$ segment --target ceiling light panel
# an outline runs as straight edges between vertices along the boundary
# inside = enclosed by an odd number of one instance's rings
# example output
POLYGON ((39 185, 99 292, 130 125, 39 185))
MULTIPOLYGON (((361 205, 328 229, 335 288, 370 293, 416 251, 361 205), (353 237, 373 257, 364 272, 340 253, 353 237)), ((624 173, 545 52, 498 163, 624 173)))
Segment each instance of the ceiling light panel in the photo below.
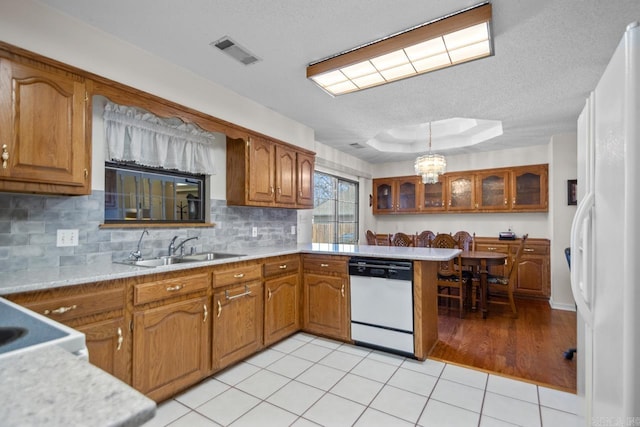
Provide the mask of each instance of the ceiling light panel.
POLYGON ((490 33, 491 3, 483 3, 363 46, 311 64, 307 68, 307 76, 324 90, 333 95, 339 95, 382 84, 493 55, 493 47, 490 33))

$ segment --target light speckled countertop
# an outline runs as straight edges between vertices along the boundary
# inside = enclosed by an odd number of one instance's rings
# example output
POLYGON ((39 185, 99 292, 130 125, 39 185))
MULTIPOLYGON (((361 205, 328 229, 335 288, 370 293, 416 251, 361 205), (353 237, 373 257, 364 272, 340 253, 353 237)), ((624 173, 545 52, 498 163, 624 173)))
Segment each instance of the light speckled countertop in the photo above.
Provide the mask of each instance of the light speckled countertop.
POLYGON ((193 268, 261 258, 299 253, 308 253, 334 255, 361 256, 430 261, 446 261, 457 255, 460 250, 456 249, 447 249, 383 246, 327 244, 300 244, 292 247, 259 247, 244 251, 246 255, 239 257, 195 263, 174 264, 155 268, 139 267, 115 263, 97 264, 23 271, 11 273, 5 273, 0 281, 0 295, 88 283, 193 268))
POLYGON ((56 346, 52 346, 42 350, 23 353, 0 360, 0 425, 7 427, 42 426, 139 426, 154 416, 156 409, 155 402, 100 369, 56 346))

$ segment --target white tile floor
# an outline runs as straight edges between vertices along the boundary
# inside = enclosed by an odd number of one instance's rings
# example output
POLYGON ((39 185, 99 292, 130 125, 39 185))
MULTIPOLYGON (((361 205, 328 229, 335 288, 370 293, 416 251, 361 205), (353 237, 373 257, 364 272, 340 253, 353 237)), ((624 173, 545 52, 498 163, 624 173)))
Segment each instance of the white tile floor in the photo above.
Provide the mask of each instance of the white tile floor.
POLYGON ((176 427, 249 426, 470 426, 482 427, 503 426, 579 426, 579 418, 575 415, 577 402, 575 395, 474 370, 430 360, 422 362, 299 333, 220 373, 159 406, 156 416, 143 427, 167 426, 176 427))

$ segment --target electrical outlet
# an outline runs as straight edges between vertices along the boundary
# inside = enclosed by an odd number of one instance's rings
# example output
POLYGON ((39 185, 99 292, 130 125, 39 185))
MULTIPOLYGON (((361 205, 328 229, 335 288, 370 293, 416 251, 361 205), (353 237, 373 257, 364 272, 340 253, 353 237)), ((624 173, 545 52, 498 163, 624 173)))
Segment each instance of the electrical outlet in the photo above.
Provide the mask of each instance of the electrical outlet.
POLYGON ((61 247, 78 246, 78 229, 57 229, 57 247, 61 247))
POLYGON ((256 227, 252 227, 252 237, 257 237, 258 235, 258 228, 256 227))
POLYGON ((296 234, 296 226, 291 226, 291 234, 294 235, 296 234))

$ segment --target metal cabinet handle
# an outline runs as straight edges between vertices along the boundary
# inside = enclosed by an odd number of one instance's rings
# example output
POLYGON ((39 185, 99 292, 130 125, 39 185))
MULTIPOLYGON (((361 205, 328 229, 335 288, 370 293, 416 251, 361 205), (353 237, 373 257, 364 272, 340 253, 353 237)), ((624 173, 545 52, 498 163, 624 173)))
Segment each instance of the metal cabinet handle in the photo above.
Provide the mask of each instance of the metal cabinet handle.
POLYGON ((267 292, 268 290, 268 296, 267 301, 270 301, 272 297, 272 292, 268 287, 267 292))
POLYGON ((249 285, 245 285, 245 292, 241 294, 230 296, 228 290, 225 290, 225 297, 227 300, 231 300, 245 296, 249 295, 252 293, 248 286, 249 285))
POLYGON ((287 265, 285 264, 281 265, 278 267, 281 269, 286 269, 287 267, 287 265))
POLYGON ((237 273, 236 275, 235 273, 233 277, 236 278, 243 278, 245 274, 243 273, 237 273))
POLYGON ((524 248, 524 252, 534 252, 535 250, 536 249, 528 248, 524 248))
POLYGON ((222 308, 220 301, 219 299, 217 302, 218 309, 217 314, 217 318, 219 318, 221 314, 222 308))
POLYGON ((514 205, 515 207, 516 203, 516 199, 515 196, 512 200, 512 205, 514 205))
POLYGON ((6 169, 7 167, 7 162, 9 158, 9 154, 7 149, 7 145, 3 143, 2 148, 2 156, 1 154, 2 160, 2 165, 3 169, 6 169))
POLYGON ((341 294, 344 299, 345 296, 345 286, 343 282, 341 289, 341 294))
POLYGON ((330 264, 321 263, 320 266, 321 267, 325 268, 330 266, 328 265, 330 264))
POLYGON ((77 305, 73 305, 71 306, 63 306, 56 309, 50 310, 45 310, 44 313, 45 315, 54 314, 63 314, 69 311, 73 310, 77 308, 77 305))
POLYGON ((118 340, 117 338, 117 346, 116 351, 120 351, 122 346, 123 340, 123 333, 121 328, 119 326, 117 329, 118 340))
POLYGON ((171 292, 178 291, 185 287, 182 284, 180 285, 172 286, 168 286, 166 289, 166 291, 171 292))
POLYGON ((205 303, 203 306, 204 315, 203 316, 203 323, 206 322, 206 321, 208 317, 208 311, 207 306, 205 303))
POLYGON ((504 205, 506 206, 508 202, 506 197, 504 200, 504 205))

